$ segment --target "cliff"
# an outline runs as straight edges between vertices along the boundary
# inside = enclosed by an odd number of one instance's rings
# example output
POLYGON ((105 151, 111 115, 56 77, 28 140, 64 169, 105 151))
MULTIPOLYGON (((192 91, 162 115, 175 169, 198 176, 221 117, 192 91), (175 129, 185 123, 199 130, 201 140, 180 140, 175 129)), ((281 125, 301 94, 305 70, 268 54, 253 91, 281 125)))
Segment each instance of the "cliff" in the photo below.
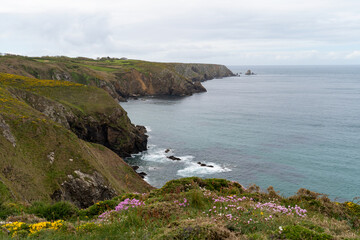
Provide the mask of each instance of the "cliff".
POLYGON ((201 82, 209 79, 233 76, 233 73, 223 65, 207 64, 160 63, 135 60, 127 60, 104 58, 97 60, 85 58, 50 57, 35 58, 9 55, 0 57, 0 72, 15 74, 35 78, 44 79, 65 80, 88 85, 100 87, 107 91, 112 97, 120 100, 124 100, 129 97, 156 95, 163 95, 184 96, 206 91, 201 82))
POLYGON ((80 207, 87 207, 95 201, 108 199, 120 193, 132 191, 145 192, 152 188, 137 175, 115 152, 122 156, 141 151, 146 149, 147 138, 142 128, 132 125, 125 111, 104 91, 98 88, 64 81, 46 80, 41 80, 9 74, 0 73, 0 184, 3 191, 0 196, 28 202, 36 200, 68 200, 76 204, 80 207))

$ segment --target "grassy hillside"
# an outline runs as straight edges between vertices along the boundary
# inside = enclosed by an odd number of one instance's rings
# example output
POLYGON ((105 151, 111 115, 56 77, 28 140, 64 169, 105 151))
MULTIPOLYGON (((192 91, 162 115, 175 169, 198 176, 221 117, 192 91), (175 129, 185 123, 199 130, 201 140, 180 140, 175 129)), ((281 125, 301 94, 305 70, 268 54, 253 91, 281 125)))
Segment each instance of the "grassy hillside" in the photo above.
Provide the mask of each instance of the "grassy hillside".
POLYGON ((15 74, 30 77, 42 79, 47 79, 66 80, 78 83, 100 87, 107 91, 112 96, 120 100, 133 96, 160 95, 190 95, 193 93, 207 91, 201 84, 200 81, 206 80, 218 77, 233 76, 232 72, 224 66, 212 64, 193 64, 171 63, 160 63, 135 60, 127 60, 104 58, 97 60, 85 58, 51 57, 40 57, 42 58, 15 56, 8 55, 6 56, 0 56, 0 72, 15 74))
MULTIPOLYGON (((40 80, 13 75, 0 73, 0 183, 1 198, 30 202, 37 200, 65 199, 78 203, 82 197, 87 201, 106 199, 118 193, 133 191, 145 192, 151 188, 116 154, 104 146, 83 141, 71 130, 76 120, 81 121, 91 118, 93 123, 101 122, 101 126, 108 124, 113 124, 112 128, 128 129, 133 128, 125 113, 115 101, 102 90, 66 81, 40 80), (70 191, 75 183, 88 185, 89 190, 81 189, 84 196, 79 196, 70 191), (124 118, 120 117, 114 121, 107 120, 115 110, 124 118), (93 108, 90 99, 94 101, 93 108)), ((126 137, 118 141, 127 142, 126 137)), ((128 130, 129 135, 133 133, 128 130)))
POLYGON ((330 201, 326 196, 302 189, 294 196, 287 198, 282 197, 270 186, 267 192, 260 192, 258 186, 251 186, 246 189, 237 183, 219 179, 185 178, 168 182, 164 187, 145 194, 130 193, 117 196, 111 200, 98 202, 86 209, 79 210, 66 203, 60 203, 53 205, 38 203, 31 206, 26 206, 19 204, 2 204, 3 213, 2 218, 12 222, 2 226, 4 230, 2 235, 3 239, 15 238, 44 239, 179 239, 218 239, 311 239, 315 240, 338 239, 360 239, 359 229, 360 205, 352 202, 340 203, 330 201))
POLYGON ((132 125, 126 113, 117 102, 112 99, 106 92, 98 88, 70 82, 62 80, 41 80, 10 74, 0 73, 0 84, 8 89, 12 94, 21 99, 32 107, 48 116, 53 120, 67 127, 75 133, 82 139, 92 142, 99 143, 108 147, 117 153, 121 156, 128 156, 132 153, 136 153, 140 151, 146 150, 147 136, 136 127, 132 125))

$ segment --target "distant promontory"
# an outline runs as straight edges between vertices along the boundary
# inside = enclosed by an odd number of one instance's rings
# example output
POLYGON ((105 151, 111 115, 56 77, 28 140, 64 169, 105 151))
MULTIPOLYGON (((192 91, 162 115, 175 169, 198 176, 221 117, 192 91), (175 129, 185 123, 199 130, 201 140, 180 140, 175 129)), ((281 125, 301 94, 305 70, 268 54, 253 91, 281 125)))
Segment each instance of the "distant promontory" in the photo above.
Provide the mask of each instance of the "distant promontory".
POLYGON ((62 57, 27 57, 11 55, 1 56, 0 67, 0 72, 4 72, 14 74, 41 79, 65 80, 82 84, 95 86, 105 89, 113 98, 123 101, 130 97, 153 96, 185 96, 207 91, 200 82, 211 79, 233 76, 235 75, 224 65, 210 64, 177 63, 166 63, 152 62, 137 60, 131 60, 124 58, 105 58, 93 59, 80 57, 76 58, 62 57))

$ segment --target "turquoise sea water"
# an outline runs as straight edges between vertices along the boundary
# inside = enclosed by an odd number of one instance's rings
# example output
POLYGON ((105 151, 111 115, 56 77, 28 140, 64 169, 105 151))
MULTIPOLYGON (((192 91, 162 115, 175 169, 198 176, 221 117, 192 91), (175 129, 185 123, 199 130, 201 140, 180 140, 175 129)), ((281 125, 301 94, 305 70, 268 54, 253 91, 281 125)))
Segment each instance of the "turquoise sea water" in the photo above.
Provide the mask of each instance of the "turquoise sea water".
POLYGON ((360 197, 360 66, 234 66, 229 68, 235 72, 244 72, 250 68, 256 75, 211 80, 204 83, 208 92, 182 98, 145 98, 121 104, 127 112, 133 123, 146 126, 149 131, 149 150, 126 160, 131 164, 140 166, 139 170, 147 173, 146 181, 157 187, 161 187, 166 181, 176 178, 192 176, 224 178, 236 181, 245 186, 254 183, 265 189, 270 185, 286 196, 294 194, 298 189, 303 187, 314 191, 328 194, 331 198, 340 201, 351 200, 355 197, 360 197), (173 161, 165 157, 172 155, 180 157, 182 161, 173 161), (197 162, 213 165, 213 168, 201 167, 197 162), (168 154, 164 152, 167 148, 172 149, 168 154))

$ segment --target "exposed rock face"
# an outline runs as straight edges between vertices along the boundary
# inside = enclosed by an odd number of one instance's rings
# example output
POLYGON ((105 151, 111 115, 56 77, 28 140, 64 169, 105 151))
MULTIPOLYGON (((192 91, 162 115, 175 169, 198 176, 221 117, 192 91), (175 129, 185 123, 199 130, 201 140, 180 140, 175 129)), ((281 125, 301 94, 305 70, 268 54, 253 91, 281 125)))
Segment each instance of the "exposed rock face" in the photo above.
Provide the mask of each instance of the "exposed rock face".
POLYGON ((12 143, 13 147, 16 147, 16 140, 12 133, 11 134, 11 130, 9 126, 6 122, 2 117, 0 114, 0 134, 2 131, 2 135, 11 143, 12 143))
MULTIPOLYGON (((123 125, 117 124, 117 120, 124 118, 124 111, 119 108, 114 110, 110 116, 104 115, 98 115, 96 120, 93 116, 87 116, 76 118, 72 121, 69 121, 70 129, 82 139, 92 142, 99 143, 109 148, 115 152, 120 156, 127 157, 133 153, 137 153, 147 149, 147 141, 146 128, 139 126, 135 126, 129 123, 126 127, 129 129, 125 129, 123 125)), ((130 122, 127 117, 125 118, 130 122)))
POLYGON ((0 72, 4 72, 43 79, 65 80, 90 85, 96 86, 105 90, 114 98, 120 101, 124 101, 129 97, 170 95, 171 96, 183 96, 192 95, 193 93, 206 92, 206 90, 200 82, 212 79, 233 76, 235 75, 225 66, 213 64, 196 64, 174 63, 160 63, 135 60, 119 59, 107 59, 95 61, 96 60, 81 58, 68 58, 64 57, 60 58, 52 57, 38 61, 40 58, 12 57, 2 57, 0 64, 0 72), (104 72, 100 69, 106 69, 104 72))
POLYGON ((155 95, 184 96, 189 95, 200 92, 204 92, 207 90, 198 82, 193 82, 189 79, 182 77, 175 72, 165 68, 157 73, 151 73, 146 75, 136 70, 133 70, 128 73, 122 74, 123 73, 116 74, 117 81, 112 82, 116 92, 124 98, 132 97, 147 96, 155 95))
POLYGON ((126 157, 133 153, 137 153, 147 149, 147 141, 146 128, 142 126, 136 126, 132 125, 125 112, 121 107, 114 108, 110 116, 103 113, 98 113, 96 115, 84 115, 67 107, 60 103, 45 97, 33 93, 28 91, 12 88, 11 92, 18 97, 22 99, 35 109, 72 131, 81 139, 92 142, 101 144, 109 148, 118 154, 119 156, 126 157))
POLYGON ((135 149, 146 148, 145 128, 131 124, 126 113, 117 102, 104 91, 95 87, 71 83, 67 81, 41 80, 15 75, 0 73, 0 171, 1 199, 6 199, 28 203, 35 201, 65 200, 72 201, 80 207, 86 207, 97 201, 112 198, 116 193, 131 192, 146 192, 153 188, 147 183, 113 151, 101 145, 85 141, 76 136, 73 124, 77 125, 77 132, 86 132, 89 125, 103 132, 98 131, 98 136, 92 138, 93 142, 107 141, 111 147, 121 153, 128 153, 135 149))
POLYGON ((98 201, 100 201, 113 198, 116 194, 116 191, 109 186, 104 179, 99 173, 95 172, 92 175, 83 173, 80 171, 75 171, 75 177, 71 175, 68 176, 69 179, 61 184, 61 188, 53 193, 52 199, 56 201, 64 200, 73 202, 76 205, 81 208, 86 208, 92 205, 98 201))
POLYGON ((48 98, 35 94, 31 92, 20 89, 13 88, 9 90, 16 96, 20 98, 26 102, 32 107, 40 112, 44 114, 54 121, 62 125, 68 129, 70 129, 69 122, 75 121, 76 117, 73 112, 67 109, 61 104, 48 98))
POLYGON ((247 75, 255 75, 255 73, 250 70, 246 70, 248 71, 244 74, 247 75))
POLYGON ((234 75, 227 67, 223 65, 209 64, 175 64, 175 70, 180 74, 190 79, 195 82, 196 81, 203 81, 210 80, 216 78, 220 78, 234 76, 234 75))

